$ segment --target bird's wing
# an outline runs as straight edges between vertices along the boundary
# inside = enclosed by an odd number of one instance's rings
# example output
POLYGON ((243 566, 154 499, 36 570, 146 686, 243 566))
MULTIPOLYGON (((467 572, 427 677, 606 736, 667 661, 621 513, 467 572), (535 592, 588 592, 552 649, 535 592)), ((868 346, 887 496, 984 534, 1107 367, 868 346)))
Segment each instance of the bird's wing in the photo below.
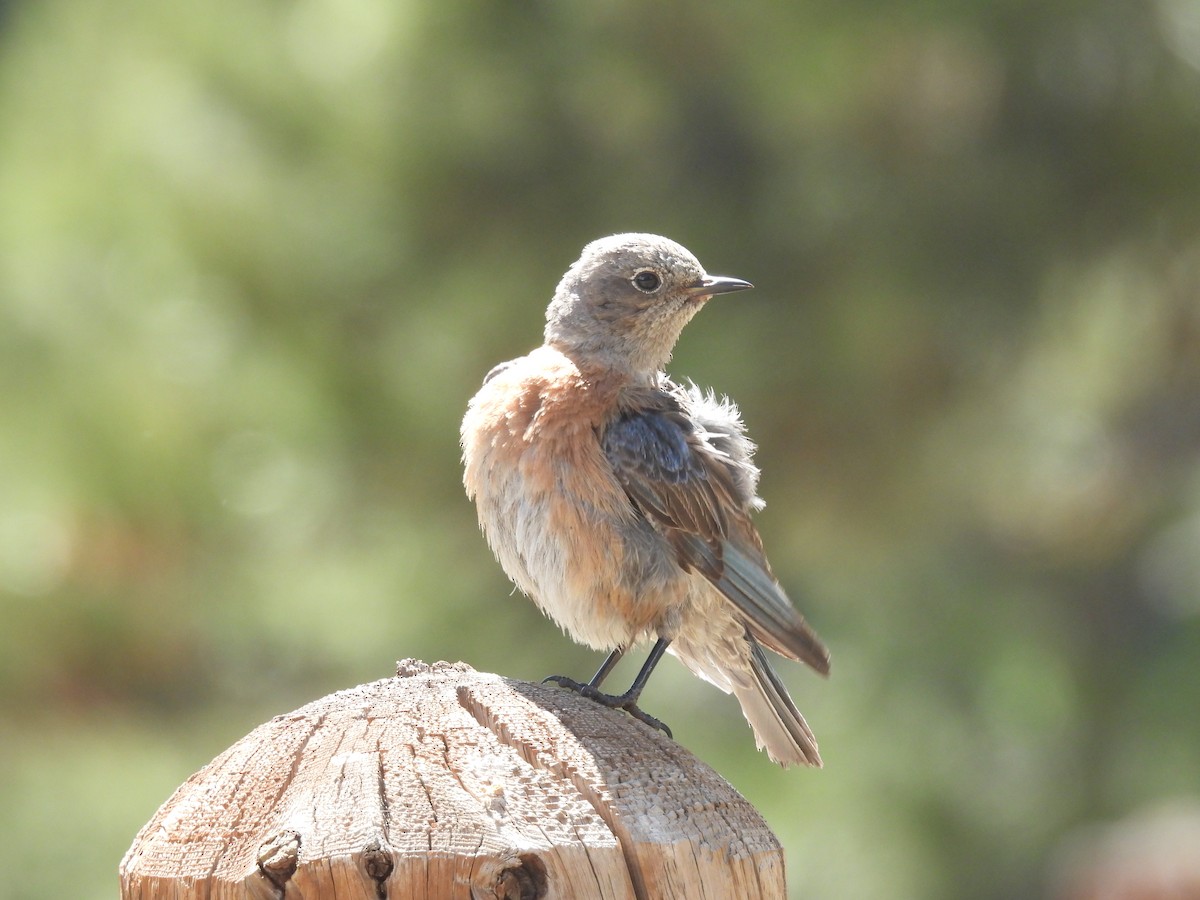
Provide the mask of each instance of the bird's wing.
POLYGON ((770 571, 759 536, 747 513, 745 498, 739 498, 729 461, 705 442, 682 409, 672 402, 660 407, 623 412, 603 431, 602 444, 607 460, 632 503, 673 547, 680 567, 701 573, 738 609, 750 633, 771 650, 805 662, 821 673, 828 672, 828 652, 789 600, 770 571))

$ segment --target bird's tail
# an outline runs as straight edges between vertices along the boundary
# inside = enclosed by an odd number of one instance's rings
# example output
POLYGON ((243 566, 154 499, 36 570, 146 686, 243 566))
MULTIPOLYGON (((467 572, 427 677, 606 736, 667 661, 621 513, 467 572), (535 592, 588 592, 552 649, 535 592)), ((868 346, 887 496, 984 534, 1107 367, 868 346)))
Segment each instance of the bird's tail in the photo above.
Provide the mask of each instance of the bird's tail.
POLYGON ((740 704, 745 717, 754 731, 758 748, 765 749, 772 760, 781 765, 801 764, 821 767, 822 763, 814 735, 791 699, 785 687, 771 668, 762 649, 754 639, 747 636, 750 647, 750 669, 753 677, 747 680, 737 679, 732 684, 733 691, 740 704))

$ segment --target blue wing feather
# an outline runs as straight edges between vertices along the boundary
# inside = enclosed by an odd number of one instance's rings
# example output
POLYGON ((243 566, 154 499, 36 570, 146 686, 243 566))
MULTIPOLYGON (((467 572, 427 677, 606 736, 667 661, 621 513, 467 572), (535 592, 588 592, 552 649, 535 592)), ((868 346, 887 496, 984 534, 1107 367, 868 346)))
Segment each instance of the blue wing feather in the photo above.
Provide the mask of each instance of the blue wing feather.
POLYGON ((750 466, 748 460, 736 460, 709 445, 674 396, 664 394, 661 406, 625 412, 607 426, 601 438, 604 453, 632 503, 674 548, 677 561, 685 570, 699 571, 739 610, 750 633, 776 652, 804 661, 822 673, 828 672, 828 653, 776 581, 762 551, 760 539, 747 513, 755 501, 752 484, 745 490, 746 477, 736 466, 750 466))

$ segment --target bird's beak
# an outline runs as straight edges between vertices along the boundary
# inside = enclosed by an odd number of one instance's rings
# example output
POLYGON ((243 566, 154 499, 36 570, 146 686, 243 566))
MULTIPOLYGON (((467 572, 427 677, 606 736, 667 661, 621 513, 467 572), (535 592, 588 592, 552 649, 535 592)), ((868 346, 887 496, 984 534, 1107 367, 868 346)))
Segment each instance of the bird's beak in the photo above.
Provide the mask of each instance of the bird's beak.
POLYGON ((749 289, 754 286, 750 282, 732 277, 706 275, 695 284, 689 287, 687 291, 692 297, 701 297, 733 292, 749 289))

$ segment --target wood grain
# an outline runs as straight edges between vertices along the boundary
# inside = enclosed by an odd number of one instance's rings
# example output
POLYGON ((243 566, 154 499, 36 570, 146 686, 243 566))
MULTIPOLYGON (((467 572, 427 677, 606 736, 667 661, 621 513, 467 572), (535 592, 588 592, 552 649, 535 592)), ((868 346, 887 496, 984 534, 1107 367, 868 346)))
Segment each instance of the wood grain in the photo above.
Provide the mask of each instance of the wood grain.
POLYGON ((476 672, 466 664, 400 662, 397 676, 333 694, 263 724, 186 781, 140 832, 119 867, 123 900, 183 900, 187 898, 364 898, 778 898, 785 897, 782 849, 756 810, 713 770, 653 729, 563 690, 476 672))

